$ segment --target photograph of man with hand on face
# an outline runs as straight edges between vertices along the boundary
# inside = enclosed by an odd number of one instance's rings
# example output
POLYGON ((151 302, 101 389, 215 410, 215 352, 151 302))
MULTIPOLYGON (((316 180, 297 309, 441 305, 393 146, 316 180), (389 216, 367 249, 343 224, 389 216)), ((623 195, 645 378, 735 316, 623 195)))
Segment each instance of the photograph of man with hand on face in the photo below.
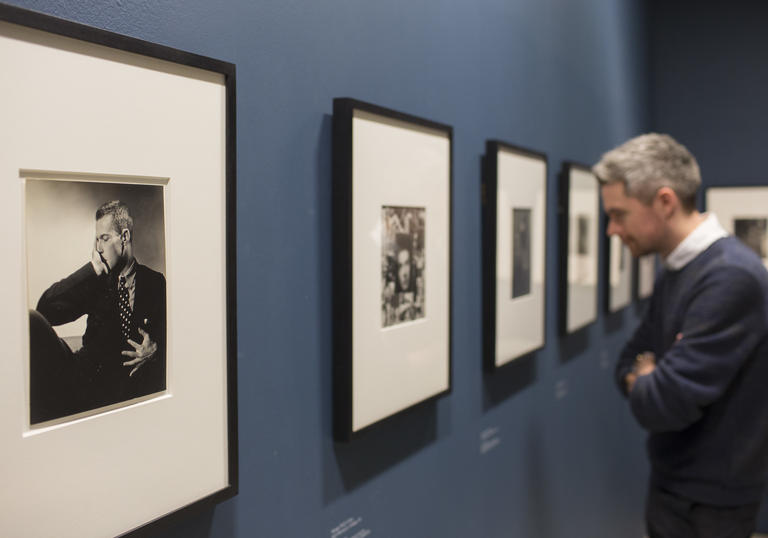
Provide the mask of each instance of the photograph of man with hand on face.
MULTIPOLYGON (((155 258, 164 259, 164 232, 162 224, 162 187, 145 185, 120 185, 31 181, 28 190, 28 221, 42 210, 29 206, 45 199, 45 206, 55 205, 54 193, 87 192, 89 200, 101 195, 126 193, 155 224, 137 235, 131 206, 118 199, 106 201, 93 208, 90 259, 69 275, 48 287, 30 311, 30 423, 35 424, 93 410, 163 391, 166 387, 166 283, 164 274, 140 263, 136 256, 137 244, 143 240, 155 246, 155 258), (86 324, 82 338, 61 337, 54 328, 74 321, 83 316, 86 324)), ((34 274, 33 263, 34 251, 30 248, 30 272, 34 274)), ((39 243, 45 232, 31 234, 39 243)), ((89 239, 82 237, 79 242, 85 243, 89 239)))

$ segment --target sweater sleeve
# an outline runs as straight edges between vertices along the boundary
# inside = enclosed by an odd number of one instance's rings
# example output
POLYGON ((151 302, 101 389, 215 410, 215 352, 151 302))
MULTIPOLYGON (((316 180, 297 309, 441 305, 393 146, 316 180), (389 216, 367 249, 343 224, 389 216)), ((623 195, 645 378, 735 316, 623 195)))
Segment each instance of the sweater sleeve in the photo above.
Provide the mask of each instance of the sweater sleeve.
POLYGON ((655 302, 653 296, 640 323, 633 335, 621 351, 614 373, 616 383, 621 392, 626 396, 628 396, 625 378, 631 371, 637 355, 647 351, 654 351, 653 346, 652 320, 655 302))
POLYGON ((730 266, 709 273, 693 286, 691 299, 683 314, 682 338, 671 346, 661 357, 657 357, 657 367, 652 373, 638 378, 629 397, 632 411, 640 424, 649 431, 656 432, 681 430, 699 420, 705 407, 721 397, 760 341, 766 337, 766 318, 763 289, 755 277, 742 268, 730 266))
POLYGON ((59 325, 73 321, 87 312, 87 305, 94 292, 94 288, 98 278, 90 262, 88 262, 69 276, 55 283, 44 292, 37 305, 37 311, 41 314, 53 325, 59 325))

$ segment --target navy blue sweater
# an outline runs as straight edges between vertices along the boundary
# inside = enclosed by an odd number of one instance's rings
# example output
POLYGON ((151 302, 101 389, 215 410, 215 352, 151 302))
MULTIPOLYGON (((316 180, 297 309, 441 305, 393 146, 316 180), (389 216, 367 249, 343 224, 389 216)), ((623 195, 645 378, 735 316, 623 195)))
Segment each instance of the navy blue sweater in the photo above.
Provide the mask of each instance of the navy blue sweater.
POLYGON ((624 379, 638 353, 649 350, 657 356, 657 367, 653 373, 638 378, 629 396, 632 411, 641 426, 650 432, 648 444, 653 483, 698 502, 726 506, 759 502, 768 472, 768 273, 757 256, 732 236, 717 241, 679 271, 663 271, 656 284, 644 319, 622 352, 616 370, 617 381, 626 395, 624 379))

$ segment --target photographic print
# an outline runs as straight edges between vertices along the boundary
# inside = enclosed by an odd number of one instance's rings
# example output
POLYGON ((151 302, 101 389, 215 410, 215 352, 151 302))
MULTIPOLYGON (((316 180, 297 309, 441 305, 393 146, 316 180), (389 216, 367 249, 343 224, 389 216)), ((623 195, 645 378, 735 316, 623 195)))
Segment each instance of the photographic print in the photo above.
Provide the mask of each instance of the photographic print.
POLYGON ((333 103, 333 132, 334 250, 333 254, 334 294, 334 411, 333 427, 336 441, 350 441, 389 417, 444 394, 450 390, 450 326, 451 155, 452 127, 349 98, 336 98, 333 103))
POLYGON ((403 322, 416 320, 425 317, 425 255, 424 244, 425 208, 420 208, 383 206, 382 211, 382 327, 389 327, 403 322))
POLYGON ((599 193, 597 181, 587 166, 565 162, 560 179, 560 275, 561 281, 560 294, 560 326, 563 334, 570 334, 586 326, 597 319, 598 254, 599 234, 599 193))
POLYGON ((27 269, 30 334, 29 362, 30 382, 30 423, 35 424, 73 415, 79 416, 164 391, 166 387, 166 301, 164 203, 163 186, 61 180, 27 179, 25 194, 27 269))
POLYGON ((763 218, 738 217, 733 219, 733 225, 734 235, 737 237, 755 252, 760 258, 765 259, 767 256, 766 242, 767 238, 766 234, 768 219, 763 218))
POLYGON ((483 367, 490 372, 514 363, 516 359, 542 348, 545 343, 546 235, 547 163, 545 154, 500 141, 488 140, 484 157, 483 180, 483 367))
POLYGON ((531 208, 512 208, 512 221, 513 225, 512 238, 512 299, 529 294, 531 289, 531 208))
POLYGON ((607 274, 606 307, 608 312, 616 312, 627 306, 631 302, 632 296, 632 273, 631 254, 628 247, 622 243, 621 239, 618 236, 614 235, 607 238, 607 254, 606 258, 608 261, 607 274))
POLYGON ((576 216, 577 243, 576 254, 580 256, 589 256, 589 239, 590 219, 588 215, 580 214, 576 216))
POLYGON ((0 463, 0 536, 88 538, 154 534, 169 521, 212 506, 237 494, 237 355, 235 227, 235 65, 0 3, 0 56, 3 60, 3 97, 0 101, 2 153, 0 172, 0 250, 4 255, 0 285, 0 339, 3 343, 0 417, 3 457, 0 463))
POLYGON ((768 186, 724 186, 707 188, 705 195, 707 211, 715 214, 721 224, 730 234, 734 235, 757 254, 762 260, 764 265, 768 268, 768 186))

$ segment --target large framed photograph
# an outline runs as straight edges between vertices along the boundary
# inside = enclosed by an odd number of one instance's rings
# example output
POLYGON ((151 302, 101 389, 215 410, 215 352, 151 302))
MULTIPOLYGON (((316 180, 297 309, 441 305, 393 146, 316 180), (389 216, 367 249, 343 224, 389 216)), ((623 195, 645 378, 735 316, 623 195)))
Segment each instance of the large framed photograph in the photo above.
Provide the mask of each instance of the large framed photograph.
POLYGON ((559 202, 560 252, 560 326, 563 334, 573 333, 593 322, 597 319, 600 227, 599 222, 599 189, 597 180, 588 167, 570 162, 564 162, 560 178, 559 202))
POLYGON ((633 292, 633 262, 630 250, 616 234, 606 238, 605 275, 604 281, 606 282, 605 305, 607 313, 615 313, 626 307, 631 303, 633 292))
POLYGON ((0 535, 32 537, 142 535, 187 512, 227 499, 237 492, 235 247, 235 70, 233 65, 0 4, 0 56, 3 68, 3 98, 0 104, 3 157, 0 161, 0 217, 5 262, 2 270, 0 332, 4 347, 0 385, 0 431, 4 455, 0 468, 0 535))
POLYGON ((334 231, 334 432, 337 440, 348 440, 384 419, 451 390, 450 347, 451 142, 453 130, 448 126, 349 98, 337 98, 333 105, 334 231))
POLYGON ((756 253, 763 261, 764 265, 768 268, 768 186, 731 186, 727 187, 711 187, 706 190, 706 210, 715 214, 723 227, 731 234, 735 236, 756 253))
POLYGON ((483 186, 483 279, 484 305, 484 362, 487 369, 492 370, 543 347, 545 343, 546 238, 547 176, 547 160, 544 154, 497 141, 487 141, 486 146, 483 186))

